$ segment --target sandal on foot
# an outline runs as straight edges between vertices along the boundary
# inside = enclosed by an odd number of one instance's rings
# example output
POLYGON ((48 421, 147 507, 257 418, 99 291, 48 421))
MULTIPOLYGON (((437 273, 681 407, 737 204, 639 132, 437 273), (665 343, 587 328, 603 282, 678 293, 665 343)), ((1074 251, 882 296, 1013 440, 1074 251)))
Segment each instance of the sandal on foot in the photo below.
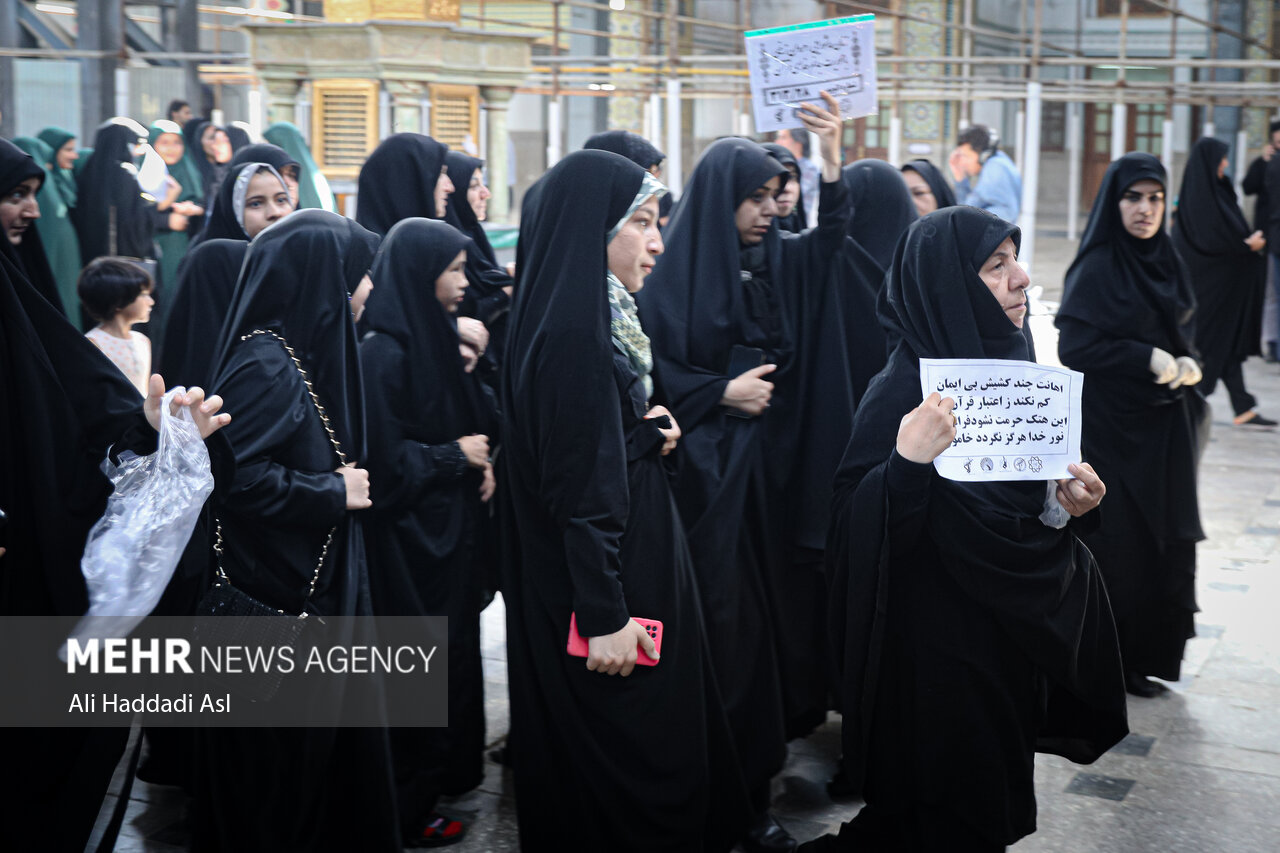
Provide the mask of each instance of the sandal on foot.
POLYGON ((1273 427, 1277 425, 1277 422, 1262 416, 1254 409, 1234 417, 1233 422, 1235 426, 1273 427))
POLYGON ((428 817, 425 825, 420 834, 415 838, 409 839, 407 846, 415 848, 430 848, 447 846, 461 841, 466 835, 467 827, 461 822, 444 816, 436 812, 432 812, 428 817))

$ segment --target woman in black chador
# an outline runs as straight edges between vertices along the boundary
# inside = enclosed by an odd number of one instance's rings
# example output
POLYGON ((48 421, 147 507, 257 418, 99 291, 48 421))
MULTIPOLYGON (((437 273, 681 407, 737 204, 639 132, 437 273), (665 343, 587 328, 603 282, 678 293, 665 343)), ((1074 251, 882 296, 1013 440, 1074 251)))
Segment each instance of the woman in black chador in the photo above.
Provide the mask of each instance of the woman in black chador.
POLYGON ((370 299, 361 351, 368 407, 374 510, 369 523, 370 574, 375 611, 381 615, 432 615, 449 617, 449 725, 447 733, 426 729, 393 729, 391 737, 400 795, 401 822, 407 844, 425 838, 439 841, 459 836, 431 810, 436 794, 469 791, 482 781, 485 722, 479 622, 488 567, 480 565, 484 542, 493 535, 487 526, 487 505, 495 489, 489 450, 497 428, 494 404, 476 375, 463 369, 455 314, 468 282, 463 271, 472 243, 466 236, 443 222, 411 217, 394 226, 381 246, 372 274, 377 285, 370 299), (442 733, 448 737, 443 756, 438 755, 442 733))
POLYGON ((843 739, 847 771, 867 804, 842 830, 801 849, 917 853, 998 851, 1035 830, 1034 752, 1050 752, 1088 764, 1127 734, 1125 700, 1115 628, 1100 573, 1073 526, 1093 520, 1041 519, 1056 504, 1077 519, 1099 504, 1105 489, 1089 465, 1072 466, 1073 480, 971 484, 942 479, 931 464, 955 439, 954 400, 934 393, 921 400, 919 358, 1029 359, 1022 331, 1028 278, 1016 263, 1019 229, 977 208, 957 207, 931 213, 911 226, 894 256, 888 278, 885 323, 896 328, 899 342, 862 403, 837 479, 829 555, 832 577, 831 628, 844 712, 843 739))
POLYGON ((1199 392, 1206 397, 1212 394, 1220 378, 1227 385, 1236 425, 1275 426, 1276 422, 1257 413, 1256 400, 1245 387, 1242 365, 1247 356, 1260 354, 1262 304, 1266 260, 1260 252, 1267 247, 1263 233, 1250 228, 1239 207, 1232 181, 1227 175, 1229 145, 1212 137, 1203 137, 1193 146, 1185 169, 1171 236, 1179 257, 1184 261, 1195 296, 1195 345, 1200 354, 1204 377, 1199 392))
POLYGON ((807 215, 804 205, 804 200, 800 189, 801 171, 796 157, 790 150, 778 143, 761 143, 763 148, 788 171, 789 177, 778 200, 779 210, 776 218, 778 227, 782 232, 800 234, 807 228, 807 215))
MULTIPOLYGON (((620 154, 645 169, 656 179, 662 179, 662 164, 666 158, 665 154, 641 135, 626 130, 613 130, 592 134, 583 144, 583 150, 604 150, 620 154)), ((660 225, 664 227, 669 217, 673 204, 672 194, 666 193, 659 199, 660 225)))
POLYGON ((137 258, 156 258, 154 239, 154 202, 143 195, 133 161, 133 148, 141 141, 136 129, 113 120, 100 126, 95 136, 93 152, 78 178, 77 227, 82 259, 85 264, 100 256, 113 255, 137 258))
POLYGON ((661 461, 680 434, 665 408, 649 406, 650 349, 629 294, 639 289, 662 244, 657 232, 657 196, 665 189, 633 163, 608 151, 579 151, 566 156, 526 195, 519 248, 520 280, 512 313, 510 358, 504 377, 504 448, 498 459, 510 553, 504 563, 512 723, 518 734, 510 743, 523 851, 728 851, 746 826, 746 795, 709 660, 689 556, 661 461), (636 618, 663 622, 662 649, 656 666, 635 665, 640 649, 651 655, 654 647, 636 618), (587 659, 566 654, 571 615, 590 648, 587 659))
POLYGON ((175 281, 170 290, 172 303, 164 340, 157 361, 161 373, 174 384, 205 384, 209 383, 216 340, 201 339, 200 332, 220 328, 228 315, 232 296, 249 244, 246 240, 215 239, 206 241, 190 251, 184 257, 175 281))
POLYGON ((917 210, 901 173, 887 162, 874 159, 862 159, 843 168, 842 175, 850 200, 851 214, 848 224, 848 232, 874 259, 881 268, 887 269, 892 260, 895 248, 908 227, 918 218, 917 210))
MULTIPOLYGON (((0 508, 8 518, 0 528, 0 618, 22 616, 76 617, 85 614, 90 602, 80 564, 88 532, 104 511, 112 486, 99 468, 109 450, 154 453, 164 382, 154 377, 146 401, 110 361, 35 289, 4 252, 0 252, 0 445, 12 449, 0 480, 0 508)), ((128 724, 121 728, 3 729, 0 745, 9 772, 0 788, 0 817, 6 849, 81 852, 88 841, 113 772, 128 739, 128 724)), ((218 412, 220 401, 194 388, 185 400, 208 442, 215 479, 223 483, 233 472, 230 448, 220 436, 209 436, 231 418, 218 412)))
POLYGON ((954 192, 939 169, 928 159, 915 159, 901 166, 901 172, 918 215, 923 216, 936 210, 957 205, 957 201, 954 192))
MULTIPOLYGON (((653 344, 658 398, 679 416, 684 432, 674 489, 689 538, 717 673, 759 817, 753 839, 780 850, 791 840, 768 815, 770 778, 782 768, 787 733, 801 734, 826 715, 828 692, 824 631, 817 613, 826 591, 820 561, 826 533, 797 515, 811 496, 829 496, 831 469, 823 482, 797 474, 807 430, 819 426, 800 414, 808 410, 808 379, 843 360, 844 341, 822 331, 834 312, 827 290, 827 273, 843 242, 847 197, 840 179, 839 115, 819 108, 805 119, 822 137, 825 159, 819 225, 804 235, 784 239, 776 225, 776 196, 788 176, 785 168, 754 142, 736 137, 717 141, 704 152, 664 233, 668 246, 639 302, 653 344)), ((830 394, 848 393, 839 380, 823 390, 830 394)))
POLYGON ((36 226, 40 216, 53 213, 40 210, 36 195, 47 178, 45 170, 32 156, 8 140, 0 139, 0 205, 0 255, 13 264, 17 272, 60 312, 65 316, 66 310, 59 293, 58 283, 49 262, 41 236, 36 226))
POLYGON ((364 163, 359 174, 356 220, 366 228, 385 236, 396 223, 406 218, 421 217, 432 219, 444 219, 448 196, 455 190, 446 171, 445 157, 449 146, 423 134, 405 132, 394 134, 381 142, 364 163))
POLYGON ((465 271, 468 286, 458 313, 483 322, 489 331, 489 359, 492 365, 501 365, 504 349, 506 326, 514 280, 498 262, 481 221, 487 214, 487 205, 491 194, 484 182, 483 161, 460 152, 448 151, 445 159, 448 178, 453 189, 448 197, 444 220, 470 239, 472 244, 467 251, 465 271))
MULTIPOLYGON (((373 255, 363 229, 348 219, 321 211, 305 211, 266 231, 250 247, 214 357, 214 388, 238 407, 229 437, 239 466, 232 486, 214 493, 223 542, 222 565, 234 585, 268 605, 295 613, 303 609, 319 617, 371 614, 361 523, 352 511, 369 507, 363 403, 353 312, 359 312, 369 290, 368 271, 373 255)), ((203 729, 199 734, 193 820, 194 850, 274 850, 393 851, 401 850, 386 733, 374 728, 203 729)), ((326 693, 320 701, 352 701, 326 693)))
POLYGON ((202 231, 190 241, 193 247, 211 239, 250 240, 267 227, 292 212, 294 205, 288 186, 283 177, 274 167, 266 163, 250 162, 229 167, 212 201, 202 231))
POLYGON ((1192 323, 1196 300, 1185 269, 1164 229, 1166 176, 1160 161, 1148 153, 1130 153, 1111 164, 1103 180, 1077 255, 1066 276, 1057 322, 1061 363, 1084 373, 1082 450, 1111 488, 1100 528, 1085 538, 1106 577, 1122 645, 1127 689, 1138 696, 1153 696, 1167 689, 1146 676, 1178 681, 1185 641, 1194 635, 1196 543, 1204 538, 1198 510, 1197 469, 1201 440, 1207 440, 1206 405, 1194 386, 1200 377, 1192 323))

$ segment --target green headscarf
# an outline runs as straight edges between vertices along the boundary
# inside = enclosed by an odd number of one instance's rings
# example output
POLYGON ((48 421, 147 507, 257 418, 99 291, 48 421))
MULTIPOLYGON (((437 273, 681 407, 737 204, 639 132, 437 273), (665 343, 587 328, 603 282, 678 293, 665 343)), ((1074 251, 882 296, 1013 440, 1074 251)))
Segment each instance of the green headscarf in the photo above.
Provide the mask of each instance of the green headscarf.
MULTIPOLYGON (((200 218, 191 222, 187 231, 173 231, 157 228, 155 242, 160 252, 157 268, 156 304, 151 316, 149 332, 154 341, 162 341, 165 328, 174 297, 178 268, 187 251, 194 228, 198 228, 204 219, 200 218)), ((150 125, 147 141, 153 146, 159 137, 167 133, 176 135, 184 142, 184 154, 177 164, 167 165, 168 174, 183 188, 176 201, 204 205, 203 182, 197 166, 188 155, 181 127, 175 123, 167 120, 157 120, 150 125)))
POLYGON ((276 122, 266 129, 263 135, 267 141, 280 147, 300 164, 298 180, 299 184, 298 209, 315 208, 337 213, 336 201, 327 181, 317 166, 300 131, 294 124, 287 122, 276 122))
POLYGON ((77 201, 77 185, 72 170, 58 168, 56 161, 56 153, 69 141, 75 139, 76 135, 65 129, 51 126, 41 130, 37 136, 37 140, 48 146, 52 153, 50 174, 52 181, 57 187, 63 201, 69 208, 75 208, 77 201))
POLYGON ((57 284, 58 292, 69 320, 76 328, 80 328, 80 302, 76 287, 81 264, 79 243, 74 226, 70 219, 70 210, 54 177, 57 170, 54 162, 55 152, 42 140, 30 137, 18 137, 12 140, 15 145, 34 158, 46 170, 46 178, 36 196, 40 212, 36 225, 45 253, 57 284))

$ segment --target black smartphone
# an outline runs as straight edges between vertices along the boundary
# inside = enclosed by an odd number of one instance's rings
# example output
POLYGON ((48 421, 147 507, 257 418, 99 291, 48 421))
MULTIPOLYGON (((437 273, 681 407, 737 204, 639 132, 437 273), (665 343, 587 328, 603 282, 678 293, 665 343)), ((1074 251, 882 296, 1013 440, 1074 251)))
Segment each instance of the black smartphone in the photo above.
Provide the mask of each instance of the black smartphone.
MULTIPOLYGON (((766 363, 765 353, 762 348, 742 345, 734 345, 731 351, 726 373, 731 380, 752 369, 757 368, 766 363)), ((753 416, 734 407, 726 407, 726 413, 730 416, 749 420, 753 416)))

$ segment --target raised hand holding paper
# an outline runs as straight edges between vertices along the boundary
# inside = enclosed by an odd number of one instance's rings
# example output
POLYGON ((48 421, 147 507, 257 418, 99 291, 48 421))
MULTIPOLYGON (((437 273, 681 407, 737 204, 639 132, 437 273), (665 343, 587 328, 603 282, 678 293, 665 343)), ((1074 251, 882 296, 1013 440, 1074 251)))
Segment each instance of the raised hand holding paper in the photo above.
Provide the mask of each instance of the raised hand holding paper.
POLYGON ((869 115, 878 112, 874 36, 874 15, 856 16, 745 32, 744 37, 749 69, 756 132, 804 127, 796 113, 802 102, 820 103, 820 92, 827 91, 837 99, 841 116, 845 119, 869 115))
POLYGON ((1071 370, 1028 362, 1006 360, 920 359, 921 391, 926 396, 935 391, 955 400, 956 436, 951 446, 933 461, 939 475, 953 480, 975 482, 1042 480, 1072 478, 1067 466, 1081 461, 1080 448, 1082 374, 1071 370))

